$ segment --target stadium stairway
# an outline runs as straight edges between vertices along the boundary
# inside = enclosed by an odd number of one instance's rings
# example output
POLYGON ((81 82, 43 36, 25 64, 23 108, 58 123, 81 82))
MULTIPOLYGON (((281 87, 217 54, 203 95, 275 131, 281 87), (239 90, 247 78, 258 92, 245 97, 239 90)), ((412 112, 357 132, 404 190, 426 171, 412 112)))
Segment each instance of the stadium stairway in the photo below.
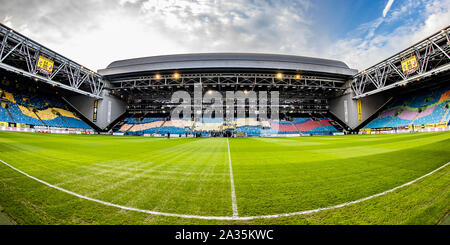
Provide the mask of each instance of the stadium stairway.
POLYGON ((67 126, 67 127, 71 128, 71 125, 63 118, 65 117, 60 116, 60 117, 62 120, 67 126))
POLYGON ((48 126, 46 124, 39 116, 36 112, 37 111, 32 110, 33 112, 36 116, 41 122, 44 126, 48 126))
POLYGON ((137 124, 132 124, 125 132, 125 134, 129 134, 127 133, 137 124))
POLYGON ((301 130, 298 129, 295 124, 291 121, 289 121, 292 125, 298 132, 300 134, 302 134, 301 130))
POLYGON ((397 116, 393 116, 389 121, 382 125, 384 126, 381 127, 386 127, 386 125, 388 125, 393 122, 396 117, 397 116))
POLYGON ((414 125, 416 120, 419 118, 420 113, 417 113, 414 118, 413 121, 412 119, 408 126, 414 125))
POLYGON ((9 108, 5 108, 10 118, 12 123, 16 123, 15 122, 9 110, 9 108))
POLYGON ((152 136, 156 135, 161 129, 165 124, 167 120, 166 119, 165 117, 163 122, 155 132, 155 133, 152 134, 152 136))
POLYGON ((447 116, 449 113, 450 107, 448 108, 447 108, 445 112, 440 121, 441 123, 449 121, 445 119, 448 117, 447 116))
POLYGON ((331 125, 335 128, 340 132, 343 132, 344 130, 344 129, 339 123, 334 120, 330 119, 329 121, 331 125))
POLYGON ((327 126, 329 125, 323 125, 325 124, 321 121, 323 120, 320 120, 319 123, 321 126, 322 127, 326 130, 324 131, 331 133, 331 131, 329 130, 327 126))
POLYGON ((112 126, 109 132, 111 133, 113 132, 120 131, 120 130, 125 123, 123 120, 118 121, 113 127, 112 126))

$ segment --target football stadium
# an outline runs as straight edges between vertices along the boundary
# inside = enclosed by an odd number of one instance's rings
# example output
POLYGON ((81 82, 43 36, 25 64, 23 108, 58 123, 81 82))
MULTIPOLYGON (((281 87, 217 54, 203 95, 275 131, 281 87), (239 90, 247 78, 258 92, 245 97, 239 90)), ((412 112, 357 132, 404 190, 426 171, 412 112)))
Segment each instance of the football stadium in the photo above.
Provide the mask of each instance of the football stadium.
POLYGON ((0 224, 203 224, 214 225, 333 224, 394 225, 409 224, 432 225, 449 223, 450 206, 450 27, 445 28, 373 66, 359 72, 341 61, 299 56, 256 53, 198 53, 155 56, 113 61, 103 69, 93 71, 6 26, 0 25, 0 224))

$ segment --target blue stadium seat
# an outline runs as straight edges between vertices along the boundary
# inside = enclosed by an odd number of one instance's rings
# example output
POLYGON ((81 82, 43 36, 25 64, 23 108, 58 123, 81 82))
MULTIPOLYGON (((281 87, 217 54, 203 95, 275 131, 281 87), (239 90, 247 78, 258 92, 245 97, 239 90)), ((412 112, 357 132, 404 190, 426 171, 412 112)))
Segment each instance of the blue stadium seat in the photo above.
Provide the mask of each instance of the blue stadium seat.
POLYGON ((411 125, 420 125, 433 124, 443 122, 448 122, 448 112, 446 118, 443 117, 447 111, 446 104, 450 102, 450 98, 447 97, 450 90, 450 86, 446 85, 430 90, 426 90, 420 91, 397 98, 376 118, 367 124, 364 128, 370 129, 388 127, 403 127, 411 125))

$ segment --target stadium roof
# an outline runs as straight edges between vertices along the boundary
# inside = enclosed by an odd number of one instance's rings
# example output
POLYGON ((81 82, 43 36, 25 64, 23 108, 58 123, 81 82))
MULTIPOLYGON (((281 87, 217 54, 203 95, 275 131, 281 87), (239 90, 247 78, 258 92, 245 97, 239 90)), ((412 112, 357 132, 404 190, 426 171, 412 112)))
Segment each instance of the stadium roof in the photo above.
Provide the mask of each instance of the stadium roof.
POLYGON ((340 61, 307 57, 300 56, 256 53, 196 53, 194 54, 187 54, 169 55, 148 57, 131 59, 116 61, 112 63, 105 69, 99 70, 99 73, 106 76, 122 75, 127 74, 147 72, 157 72, 167 70, 184 70, 207 69, 221 69, 225 68, 236 69, 259 69, 291 71, 329 73, 347 76, 352 76, 358 72, 349 68, 346 64, 340 61))

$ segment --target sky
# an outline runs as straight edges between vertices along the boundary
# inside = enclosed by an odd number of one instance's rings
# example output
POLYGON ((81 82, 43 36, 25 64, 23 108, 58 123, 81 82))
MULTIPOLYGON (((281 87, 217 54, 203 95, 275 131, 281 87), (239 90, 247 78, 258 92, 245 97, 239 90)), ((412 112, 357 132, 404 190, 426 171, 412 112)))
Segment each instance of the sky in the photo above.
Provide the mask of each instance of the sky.
POLYGON ((361 70, 369 67, 450 25, 450 0, 194 0, 13 0, 0 0, 0 22, 53 50, 93 70, 103 69, 116 60, 168 54, 220 52, 249 52, 297 55, 339 60, 343 61, 352 68, 361 70))

